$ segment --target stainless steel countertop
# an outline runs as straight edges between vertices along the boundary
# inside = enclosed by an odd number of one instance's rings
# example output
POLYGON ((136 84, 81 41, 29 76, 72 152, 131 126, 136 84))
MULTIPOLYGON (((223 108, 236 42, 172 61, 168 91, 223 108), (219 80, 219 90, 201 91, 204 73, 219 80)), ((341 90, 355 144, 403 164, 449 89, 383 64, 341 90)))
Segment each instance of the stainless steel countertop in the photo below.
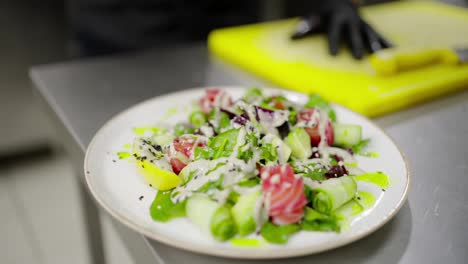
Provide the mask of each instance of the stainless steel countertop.
MULTIPOLYGON (((412 184, 408 200, 396 217, 378 231, 363 239, 344 247, 324 253, 294 259, 262 262, 269 263, 437 263, 466 263, 468 258, 468 139, 468 91, 441 98, 400 112, 375 119, 394 139, 406 154, 412 172, 412 184)), ((128 107, 147 98, 190 87, 218 84, 239 84, 248 85, 262 83, 235 69, 220 62, 210 60, 204 45, 190 46, 151 51, 104 59, 94 59, 37 67, 31 70, 31 75, 40 95, 61 132, 63 141, 71 154, 78 170, 80 170, 86 147, 95 133, 106 120, 128 107)), ((137 263, 259 263, 263 261, 245 261, 217 258, 182 251, 145 238, 114 221, 114 226, 137 263)))

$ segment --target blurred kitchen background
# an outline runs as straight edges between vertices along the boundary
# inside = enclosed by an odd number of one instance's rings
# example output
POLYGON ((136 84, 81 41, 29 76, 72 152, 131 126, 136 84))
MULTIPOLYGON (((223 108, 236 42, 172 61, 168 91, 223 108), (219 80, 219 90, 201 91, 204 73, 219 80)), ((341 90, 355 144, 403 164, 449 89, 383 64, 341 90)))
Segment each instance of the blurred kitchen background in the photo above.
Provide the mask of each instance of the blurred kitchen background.
MULTIPOLYGON (((65 1, 56 0, 1 0, 0 5, 0 184, 0 263, 89 263, 85 239, 79 199, 71 166, 56 138, 54 129, 36 100, 28 74, 30 66, 69 60, 70 51, 73 47, 68 40, 70 35, 66 15, 65 1)), ((111 263, 127 263, 131 262, 115 235, 104 223, 104 237, 107 247, 106 254, 111 263)), ((264 19, 276 17, 279 0, 268 1, 264 0, 264 19)), ((461 6, 467 5, 465 0, 446 1, 461 6)))

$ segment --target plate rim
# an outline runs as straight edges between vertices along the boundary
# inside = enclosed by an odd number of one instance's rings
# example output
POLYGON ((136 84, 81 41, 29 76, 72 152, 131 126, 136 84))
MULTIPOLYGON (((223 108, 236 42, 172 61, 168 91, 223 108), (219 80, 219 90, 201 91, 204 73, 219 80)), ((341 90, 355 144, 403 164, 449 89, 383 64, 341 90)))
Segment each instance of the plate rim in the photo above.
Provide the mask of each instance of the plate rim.
MULTIPOLYGON (((106 212, 129 228, 151 239, 182 250, 213 256, 237 259, 255 260, 266 259, 280 259, 310 255, 328 251, 352 243, 369 235, 381 228, 392 219, 401 210, 407 199, 411 184, 411 173, 409 163, 406 156, 400 147, 391 136, 386 133, 387 132, 369 118, 354 111, 344 106, 332 103, 334 106, 338 106, 359 116, 371 124, 387 137, 397 149, 404 162, 407 179, 403 194, 398 201, 397 205, 388 213, 384 217, 382 221, 358 234, 338 241, 323 244, 317 247, 312 250, 306 246, 292 249, 271 251, 266 254, 259 254, 251 248, 240 247, 235 250, 228 248, 219 248, 216 250, 209 246, 202 246, 190 243, 178 244, 177 241, 167 236, 161 236, 142 226, 116 211, 103 201, 93 188, 90 178, 91 177, 88 166, 89 153, 95 144, 99 134, 112 124, 114 120, 137 108, 139 108, 155 100, 162 99, 166 97, 193 92, 203 91, 209 88, 230 89, 244 89, 249 86, 235 85, 221 85, 219 86, 206 86, 194 87, 181 90, 152 97, 139 102, 117 113, 107 120, 94 134, 86 149, 83 165, 86 185, 92 197, 106 212)), ((261 87, 262 90, 275 91, 280 91, 295 94, 302 96, 307 94, 285 89, 261 87)))

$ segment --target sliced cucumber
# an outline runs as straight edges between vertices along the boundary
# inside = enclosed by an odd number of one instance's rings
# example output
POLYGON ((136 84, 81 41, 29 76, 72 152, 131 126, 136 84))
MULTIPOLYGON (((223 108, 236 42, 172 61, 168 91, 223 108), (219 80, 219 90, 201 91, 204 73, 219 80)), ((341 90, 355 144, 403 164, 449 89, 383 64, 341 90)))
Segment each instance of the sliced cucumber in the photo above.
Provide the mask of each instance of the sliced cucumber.
POLYGON ((194 195, 188 199, 186 206, 186 214, 188 218, 205 232, 213 235, 215 239, 222 241, 226 240, 232 237, 236 234, 236 226, 230 211, 228 207, 219 204, 206 196, 200 195, 194 195))
POLYGON ((320 183, 317 187, 312 188, 313 197, 312 202, 314 209, 324 214, 328 214, 341 206, 355 197, 357 190, 357 186, 356 182, 353 177, 347 176, 342 177, 329 179, 320 183))
POLYGON ((158 145, 162 146, 166 146, 173 142, 173 141, 175 137, 169 133, 168 132, 164 132, 162 133, 158 133, 153 135, 151 139, 152 139, 152 141, 158 145))
POLYGON ((271 143, 273 146, 277 151, 278 160, 279 164, 285 164, 288 160, 292 152, 291 148, 284 142, 279 138, 277 137, 275 137, 272 141, 271 143))
POLYGON ((362 137, 362 131, 361 126, 357 125, 345 124, 336 123, 333 125, 334 137, 334 145, 344 147, 351 147, 357 144, 361 141, 362 137))
POLYGON ((236 225, 232 215, 229 207, 225 205, 218 208, 215 212, 212 218, 211 223, 210 230, 211 228, 211 233, 214 237, 216 239, 220 241, 224 241, 229 239, 236 235, 237 231, 236 225))
POLYGON ((232 214, 236 223, 238 231, 241 236, 245 236, 255 231, 256 225, 254 214, 255 214, 255 205, 262 192, 258 191, 253 193, 240 196, 237 202, 232 209, 232 214))
POLYGON ((299 159, 305 159, 311 156, 312 154, 312 149, 309 135, 305 130, 304 128, 298 127, 291 131, 285 139, 285 143, 290 147, 293 156, 299 159))

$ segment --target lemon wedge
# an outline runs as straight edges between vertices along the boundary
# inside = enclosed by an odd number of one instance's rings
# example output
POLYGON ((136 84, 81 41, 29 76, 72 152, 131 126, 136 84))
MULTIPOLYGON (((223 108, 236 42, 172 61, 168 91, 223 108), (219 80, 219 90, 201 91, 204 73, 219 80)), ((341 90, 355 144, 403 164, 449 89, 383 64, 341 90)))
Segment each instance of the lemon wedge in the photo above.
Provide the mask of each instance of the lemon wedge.
POLYGON ((154 164, 147 160, 138 161, 138 167, 141 174, 142 174, 145 181, 154 188, 161 191, 168 190, 174 188, 180 184, 181 180, 178 175, 172 172, 165 170, 161 169, 154 164))

